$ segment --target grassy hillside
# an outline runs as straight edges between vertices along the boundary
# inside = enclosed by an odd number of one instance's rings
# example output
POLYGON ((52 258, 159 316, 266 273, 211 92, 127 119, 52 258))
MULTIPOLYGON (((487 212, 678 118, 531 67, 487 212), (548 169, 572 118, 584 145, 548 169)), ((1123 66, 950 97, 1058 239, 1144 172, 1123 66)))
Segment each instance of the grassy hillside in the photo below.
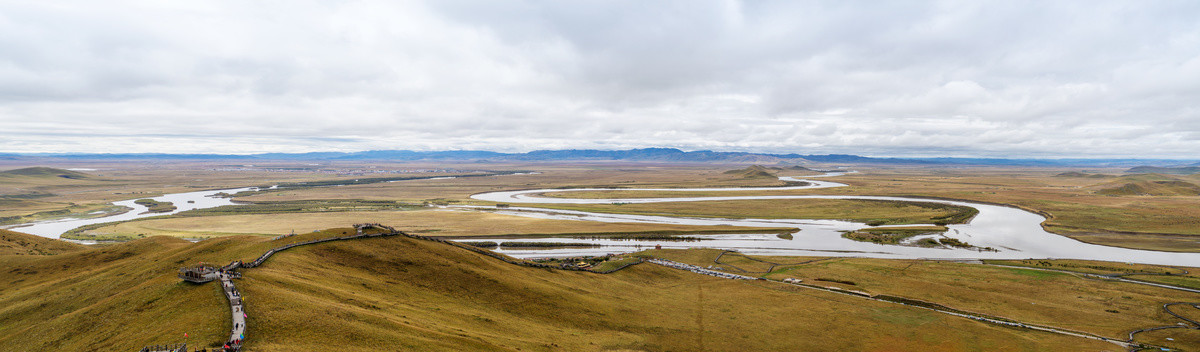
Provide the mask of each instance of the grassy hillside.
POLYGON ((0 229, 0 255, 48 255, 64 253, 74 251, 83 250, 85 246, 59 240, 21 233, 0 229))
POLYGON ((184 332, 194 337, 189 342, 218 342, 227 328, 228 312, 216 286, 201 287, 182 283, 174 277, 174 267, 193 262, 202 248, 212 248, 216 243, 192 246, 186 241, 159 237, 102 248, 45 257, 19 256, 0 256, 0 288, 0 350, 13 351, 59 350, 68 351, 136 350, 146 344, 163 341, 182 341, 184 332))
MULTIPOLYGON (((263 338, 247 346, 261 351, 303 351, 331 343, 346 350, 553 350, 570 351, 613 350, 924 350, 958 350, 983 349, 1013 350, 1068 349, 1090 344, 1085 341, 1057 341, 1057 337, 1003 329, 919 311, 816 292, 801 292, 778 284, 728 281, 644 264, 610 276, 521 268, 447 246, 401 238, 365 242, 345 242, 286 253, 247 278, 242 286, 259 314, 251 315, 250 325, 263 327, 263 338)), ((1109 346, 1091 345, 1092 350, 1109 346)))
POLYGON ((80 187, 100 185, 107 182, 84 173, 48 167, 30 167, 0 171, 0 200, 25 200, 26 202, 6 204, 0 211, 0 216, 21 214, 26 215, 32 211, 43 210, 51 205, 41 201, 57 196, 58 192, 69 189, 76 192, 80 187))
POLYGON ((1106 188, 1096 191, 1097 194, 1120 196, 1130 195, 1143 196, 1193 196, 1200 195, 1200 185, 1189 182, 1178 180, 1160 180, 1158 181, 1138 181, 1121 184, 1119 186, 1106 188))
POLYGON ((1062 177, 1085 178, 1095 178, 1099 179, 1116 177, 1116 176, 1104 174, 1091 174, 1083 172, 1073 171, 1056 174, 1055 177, 1062 177))
POLYGON ((180 281, 175 277, 178 267, 203 262, 224 264, 233 259, 249 259, 283 243, 351 231, 347 229, 336 229, 321 233, 315 233, 273 242, 260 237, 238 236, 193 243, 169 237, 157 237, 48 256, 0 256, 0 305, 0 351, 107 351, 112 350, 133 351, 151 343, 186 342, 193 348, 221 343, 229 328, 229 310, 216 284, 196 285, 180 281))
POLYGON ((7 177, 23 177, 46 178, 51 178, 55 177, 69 179, 85 179, 93 177, 85 173, 61 169, 46 167, 29 167, 24 168, 0 171, 0 178, 7 177))
MULTIPOLYGON (((239 284, 247 303, 250 327, 246 349, 255 351, 500 350, 506 351, 705 350, 719 351, 776 350, 939 351, 1005 350, 1010 351, 1058 350, 1117 351, 1117 346, 1088 340, 999 327, 927 311, 760 281, 731 281, 644 264, 610 275, 523 268, 442 244, 397 237, 319 244, 281 253, 261 267, 246 271, 239 284)), ((174 277, 176 267, 200 261, 222 262, 235 258, 249 258, 279 243, 346 231, 334 230, 321 234, 307 234, 277 241, 241 236, 192 243, 161 237, 46 257, 0 256, 0 267, 13 268, 0 272, 0 350, 133 350, 153 343, 186 342, 193 348, 217 343, 228 327, 228 312, 215 284, 197 285, 182 283, 174 277)))
POLYGON ((778 168, 771 168, 758 165, 753 165, 744 169, 740 169, 725 171, 724 174, 738 176, 749 179, 758 178, 777 178, 773 173, 782 170, 778 168))
POLYGON ((1144 166, 1138 166, 1125 171, 1129 173, 1148 173, 1171 174, 1189 175, 1192 174, 1200 173, 1200 166, 1176 167, 1166 167, 1144 166))

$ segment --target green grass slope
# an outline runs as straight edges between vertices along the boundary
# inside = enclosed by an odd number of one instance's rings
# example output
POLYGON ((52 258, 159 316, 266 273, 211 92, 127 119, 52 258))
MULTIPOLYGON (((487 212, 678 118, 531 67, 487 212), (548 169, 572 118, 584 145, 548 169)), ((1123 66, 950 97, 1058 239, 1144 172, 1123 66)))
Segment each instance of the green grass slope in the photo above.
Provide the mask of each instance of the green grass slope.
MULTIPOLYGON (((447 245, 399 237, 325 243, 282 252, 259 268, 247 270, 238 284, 246 300, 250 326, 246 348, 253 351, 518 351, 654 351, 845 350, 868 351, 1118 351, 1117 346, 1089 340, 994 326, 932 312, 766 282, 726 280, 644 264, 608 276, 519 267, 447 245)), ((229 259, 250 259, 270 247, 326 234, 307 234, 277 241, 240 235, 195 243, 160 237, 51 256, 0 256, 0 328, 0 351, 57 350, 83 351, 133 350, 152 343, 187 342, 192 349, 219 342, 228 327, 228 310, 216 284, 193 285, 174 278, 176 267, 200 261, 223 263, 229 259)))

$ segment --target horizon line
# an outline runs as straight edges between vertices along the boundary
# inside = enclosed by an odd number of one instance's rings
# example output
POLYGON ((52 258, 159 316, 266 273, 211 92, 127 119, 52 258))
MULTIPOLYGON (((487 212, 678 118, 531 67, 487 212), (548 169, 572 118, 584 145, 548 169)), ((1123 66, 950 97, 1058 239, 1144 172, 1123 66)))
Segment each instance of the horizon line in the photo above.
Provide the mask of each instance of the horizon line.
POLYGON ((1200 161, 1200 158, 1189 159, 1166 157, 1130 157, 1126 156, 1114 157, 1058 156, 916 156, 870 155, 843 153, 819 153, 777 152, 729 151, 705 149, 688 150, 672 147, 643 147, 644 148, 608 149, 576 148, 556 149, 539 149, 521 152, 508 152, 480 149, 413 150, 407 149, 377 149, 350 151, 334 151, 274 152, 232 153, 209 152, 195 153, 145 152, 18 152, 0 151, 0 155, 42 157, 67 156, 180 156, 250 157, 268 155, 340 154, 346 155, 377 152, 445 153, 461 152, 459 153, 480 152, 511 156, 539 152, 581 151, 624 152, 652 150, 676 151, 683 153, 700 153, 705 152, 731 154, 747 154, 777 157, 794 155, 798 157, 811 156, 844 156, 877 159, 896 159, 919 160, 944 159, 1014 160, 1149 160, 1172 161, 1200 161))

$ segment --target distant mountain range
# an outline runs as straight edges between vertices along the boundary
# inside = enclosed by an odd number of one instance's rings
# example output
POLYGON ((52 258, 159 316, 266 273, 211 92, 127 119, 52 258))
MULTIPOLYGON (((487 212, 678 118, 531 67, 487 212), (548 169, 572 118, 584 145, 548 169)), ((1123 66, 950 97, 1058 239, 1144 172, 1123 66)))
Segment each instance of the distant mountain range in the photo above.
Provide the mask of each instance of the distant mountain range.
POLYGON ((843 154, 784 154, 708 151, 687 151, 671 148, 644 148, 624 150, 540 150, 523 153, 506 153, 487 151, 424 151, 390 150, 351 152, 272 153, 245 155, 219 154, 164 154, 158 153, 128 154, 46 153, 16 153, 0 154, 0 160, 54 159, 79 160, 297 160, 324 161, 498 161, 623 161, 701 163, 786 164, 821 163, 852 164, 931 165, 1053 166, 1133 167, 1147 165, 1170 166, 1200 166, 1198 160, 1138 159, 1027 159, 989 158, 903 158, 871 157, 843 154))

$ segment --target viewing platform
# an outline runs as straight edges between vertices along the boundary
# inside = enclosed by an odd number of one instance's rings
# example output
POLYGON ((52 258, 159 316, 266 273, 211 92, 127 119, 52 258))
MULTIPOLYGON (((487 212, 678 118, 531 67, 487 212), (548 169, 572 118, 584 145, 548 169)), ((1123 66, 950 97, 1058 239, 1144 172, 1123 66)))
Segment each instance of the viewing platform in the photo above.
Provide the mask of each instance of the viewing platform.
POLYGON ((219 268, 205 263, 202 263, 187 267, 181 268, 180 267, 178 277, 183 280, 194 283, 204 283, 216 280, 219 278, 219 268))

